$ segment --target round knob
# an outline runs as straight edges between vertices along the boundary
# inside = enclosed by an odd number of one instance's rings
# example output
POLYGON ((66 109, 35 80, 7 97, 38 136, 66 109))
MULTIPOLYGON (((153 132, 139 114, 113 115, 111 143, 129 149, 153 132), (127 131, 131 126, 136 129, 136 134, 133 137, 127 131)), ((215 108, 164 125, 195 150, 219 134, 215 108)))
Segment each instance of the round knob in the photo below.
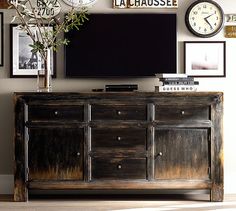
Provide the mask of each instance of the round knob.
POLYGON ((77 152, 77 156, 80 156, 80 152, 77 152))
POLYGON ((181 111, 181 114, 184 115, 185 113, 185 111, 181 111))
POLYGON ((119 163, 117 166, 118 169, 121 169, 122 167, 121 163, 120 165, 119 163))
POLYGON ((160 152, 156 155, 159 156, 161 157, 163 154, 164 153, 160 152))
POLYGON ((121 139, 120 135, 119 137, 118 135, 117 140, 120 141, 121 139))
POLYGON ((58 115, 58 111, 55 111, 54 114, 57 115, 58 115))
POLYGON ((117 111, 117 114, 120 115, 121 115, 121 111, 117 111))

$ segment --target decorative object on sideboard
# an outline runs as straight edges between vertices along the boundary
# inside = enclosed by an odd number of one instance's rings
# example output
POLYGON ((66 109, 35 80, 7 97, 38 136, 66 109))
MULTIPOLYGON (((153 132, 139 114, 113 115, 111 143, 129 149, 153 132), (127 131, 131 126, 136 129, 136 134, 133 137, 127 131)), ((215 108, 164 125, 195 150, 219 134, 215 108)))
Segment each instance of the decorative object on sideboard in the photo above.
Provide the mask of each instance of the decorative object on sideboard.
MULTIPOLYGON (((60 12, 60 4, 57 0, 53 1, 41 0, 37 1, 37 6, 35 6, 32 0, 22 1, 14 0, 10 0, 10 8, 15 9, 16 13, 13 17, 12 22, 21 22, 17 27, 19 36, 21 36, 21 40, 27 43, 32 42, 28 46, 32 48, 30 52, 28 52, 28 58, 25 58, 24 50, 26 44, 21 42, 22 45, 19 44, 19 57, 17 57, 12 69, 33 70, 30 76, 37 76, 36 72, 40 72, 44 71, 44 80, 43 87, 38 87, 37 91, 47 92, 52 90, 51 77, 51 72, 52 72, 50 63, 48 60, 52 56, 48 56, 48 52, 52 51, 56 51, 60 45, 66 45, 70 42, 66 39, 57 38, 61 33, 69 31, 75 27, 78 31, 82 24, 88 19, 86 10, 84 8, 71 6, 67 14, 65 16, 63 21, 57 16, 60 12), (51 28, 52 30, 47 30, 51 28), (20 54, 24 55, 23 57, 20 54)), ((39 78, 43 77, 40 73, 39 78)), ((18 73, 18 77, 23 75, 19 74, 18 73)), ((14 77, 14 74, 10 75, 14 77)))
POLYGON ((225 77, 226 75, 226 61, 225 57, 226 47, 226 42, 224 41, 213 41, 205 42, 201 41, 199 42, 184 42, 184 59, 185 73, 190 76, 201 77, 225 77))
POLYGON ((0 12, 0 66, 3 66, 4 59, 3 56, 4 47, 3 36, 3 25, 4 27, 3 22, 3 14, 4 13, 0 12))
POLYGON ((219 4, 218 5, 215 1, 209 0, 198 0, 191 4, 187 10, 185 16, 185 22, 187 27, 191 33, 199 37, 206 38, 214 36, 220 32, 224 24, 224 19, 225 19, 223 10, 222 9, 219 4))
POLYGON ((113 0, 113 8, 117 8, 121 9, 126 8, 178 8, 178 0, 171 0, 173 1, 167 0, 157 0, 153 1, 147 0, 113 0))
POLYGON ((192 77, 187 76, 189 75, 183 74, 156 74, 156 76, 158 80, 158 84, 159 85, 155 86, 155 91, 158 92, 192 92, 197 91, 197 90, 199 83, 198 81, 194 81, 196 80, 192 77))
POLYGON ((136 84, 114 84, 112 85, 105 85, 105 91, 110 92, 130 92, 137 91, 138 89, 138 85, 136 84))

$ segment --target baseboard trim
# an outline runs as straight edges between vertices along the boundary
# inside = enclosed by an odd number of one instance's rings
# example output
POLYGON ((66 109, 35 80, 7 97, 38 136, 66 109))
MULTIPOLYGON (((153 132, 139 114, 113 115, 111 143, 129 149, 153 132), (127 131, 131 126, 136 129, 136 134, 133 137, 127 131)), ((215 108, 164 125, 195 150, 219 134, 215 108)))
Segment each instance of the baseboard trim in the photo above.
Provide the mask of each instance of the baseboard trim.
POLYGON ((14 176, 12 175, 0 175, 0 194, 13 194, 14 180, 14 176))

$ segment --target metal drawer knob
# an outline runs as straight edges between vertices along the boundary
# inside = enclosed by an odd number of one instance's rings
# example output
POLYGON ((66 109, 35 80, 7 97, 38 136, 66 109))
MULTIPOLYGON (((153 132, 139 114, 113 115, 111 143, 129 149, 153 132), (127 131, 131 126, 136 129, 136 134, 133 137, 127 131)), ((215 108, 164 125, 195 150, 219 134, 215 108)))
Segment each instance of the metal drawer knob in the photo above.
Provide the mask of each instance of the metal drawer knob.
POLYGON ((119 137, 118 135, 117 140, 120 141, 121 139, 120 135, 119 137))
POLYGON ((117 114, 120 115, 121 115, 121 111, 117 111, 117 114))
POLYGON ((77 156, 79 157, 80 156, 80 152, 77 152, 77 156))
POLYGON ((54 111, 54 114, 57 116, 58 115, 58 111, 54 111))
POLYGON ((156 155, 159 156, 161 157, 163 154, 164 153, 160 152, 156 155))
POLYGON ((181 111, 181 114, 184 115, 185 113, 185 111, 181 111))
POLYGON ((122 167, 121 163, 120 165, 119 163, 117 166, 117 169, 121 169, 122 167))
POLYGON ((155 157, 155 159, 159 157, 162 157, 163 153, 161 152, 159 152, 155 157))

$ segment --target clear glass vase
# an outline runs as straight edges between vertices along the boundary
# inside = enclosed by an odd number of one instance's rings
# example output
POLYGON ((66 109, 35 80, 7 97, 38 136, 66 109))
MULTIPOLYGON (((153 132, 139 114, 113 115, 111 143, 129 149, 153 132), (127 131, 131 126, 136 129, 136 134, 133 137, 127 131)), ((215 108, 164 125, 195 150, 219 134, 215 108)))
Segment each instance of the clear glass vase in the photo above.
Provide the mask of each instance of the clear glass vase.
POLYGON ((43 64, 44 62, 43 68, 42 68, 38 70, 37 79, 37 91, 40 92, 48 92, 52 91, 52 77, 51 70, 50 53, 50 49, 46 49, 45 52, 45 59, 43 59, 43 64))

